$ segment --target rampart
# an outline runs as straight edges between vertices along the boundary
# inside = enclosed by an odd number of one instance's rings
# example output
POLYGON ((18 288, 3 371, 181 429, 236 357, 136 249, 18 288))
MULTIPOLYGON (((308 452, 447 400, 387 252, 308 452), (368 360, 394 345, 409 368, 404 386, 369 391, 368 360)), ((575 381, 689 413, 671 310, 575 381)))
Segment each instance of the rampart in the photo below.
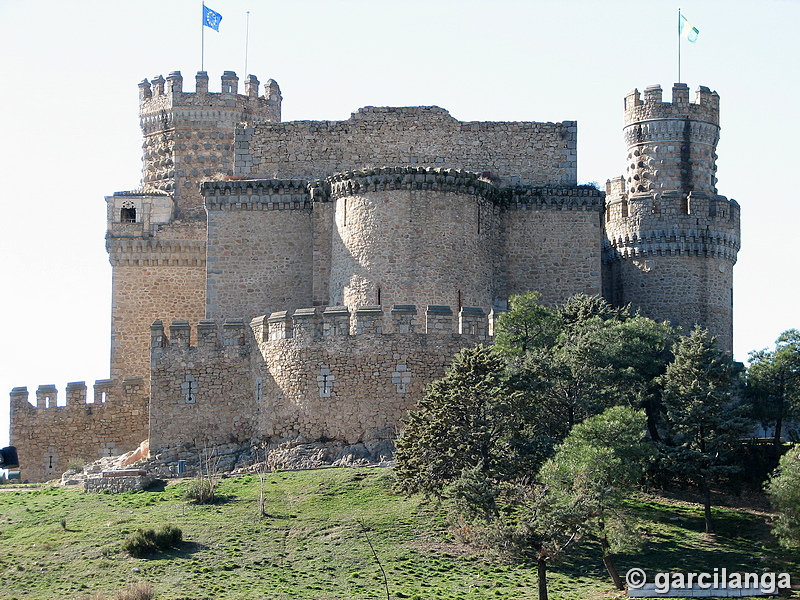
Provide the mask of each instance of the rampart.
POLYGON ((22 480, 45 481, 60 477, 71 460, 78 459, 88 462, 107 456, 112 456, 137 447, 148 435, 148 402, 142 378, 129 378, 117 386, 110 380, 98 380, 94 385, 92 397, 87 397, 88 389, 84 382, 67 383, 64 403, 59 406, 57 388, 52 385, 40 385, 35 393, 36 405, 30 405, 27 387, 14 388, 10 394, 11 416, 11 440, 18 448, 22 480))
POLYGON ((415 406, 428 383, 442 375, 459 349, 488 341, 493 315, 487 316, 484 310, 464 307, 455 316, 449 306, 429 306, 421 316, 414 305, 396 305, 387 314, 380 306, 363 306, 351 313, 346 307, 308 308, 277 312, 254 319, 246 329, 241 321, 230 321, 221 325, 204 320, 197 325, 197 342, 192 346, 188 321, 172 322, 168 338, 163 325, 156 321, 151 329, 153 380, 150 413, 150 451, 184 445, 240 443, 254 439, 289 440, 340 440, 351 443, 394 438, 408 409, 415 406))

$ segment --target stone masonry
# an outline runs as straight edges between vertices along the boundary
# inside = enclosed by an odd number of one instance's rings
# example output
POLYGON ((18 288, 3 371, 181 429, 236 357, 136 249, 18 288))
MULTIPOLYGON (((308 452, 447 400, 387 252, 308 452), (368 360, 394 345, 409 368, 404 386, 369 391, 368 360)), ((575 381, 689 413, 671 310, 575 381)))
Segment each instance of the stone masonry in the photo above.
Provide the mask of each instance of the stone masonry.
POLYGON ((685 326, 705 325, 730 349, 732 341, 731 273, 739 246, 739 205, 716 193, 716 146, 719 135, 719 96, 702 86, 690 102, 688 87, 675 83, 671 102, 664 102, 659 85, 625 97, 626 176, 609 180, 605 192, 577 184, 577 123, 459 122, 441 107, 364 107, 344 121, 281 122, 281 93, 277 83, 248 76, 240 95, 236 73, 225 71, 219 92, 210 91, 208 73, 197 73, 194 92, 186 92, 178 71, 139 83, 140 119, 143 135, 142 188, 107 196, 107 248, 113 269, 111 379, 96 383, 92 402, 86 402, 86 385, 68 384, 66 406, 58 406, 54 386, 40 386, 34 407, 24 387, 11 391, 11 442, 18 447, 23 479, 36 481, 58 476, 71 458, 90 459, 131 450, 149 438, 151 451, 169 457, 178 448, 290 442, 389 445, 428 383, 441 376, 460 348, 490 342, 497 313, 506 309, 509 296, 536 289, 547 304, 562 302, 575 293, 601 294, 616 305, 630 304, 649 316, 685 326))

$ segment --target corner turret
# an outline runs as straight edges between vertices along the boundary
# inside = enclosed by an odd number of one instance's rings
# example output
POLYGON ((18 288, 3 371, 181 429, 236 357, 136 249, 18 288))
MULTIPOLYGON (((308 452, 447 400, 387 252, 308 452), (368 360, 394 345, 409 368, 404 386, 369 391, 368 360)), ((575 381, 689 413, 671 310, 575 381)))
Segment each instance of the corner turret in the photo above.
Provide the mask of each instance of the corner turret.
POLYGON ((663 102, 661 86, 648 86, 642 95, 636 88, 626 96, 624 103, 624 135, 628 149, 626 175, 607 181, 604 224, 605 236, 603 252, 605 297, 615 305, 631 304, 646 316, 671 322, 687 330, 699 323, 719 338, 720 347, 732 350, 732 272, 740 245, 740 212, 738 203, 718 194, 716 186, 716 146, 719 139, 719 95, 703 85, 697 89, 694 101, 690 102, 688 85, 677 83, 672 87, 672 102, 663 102))

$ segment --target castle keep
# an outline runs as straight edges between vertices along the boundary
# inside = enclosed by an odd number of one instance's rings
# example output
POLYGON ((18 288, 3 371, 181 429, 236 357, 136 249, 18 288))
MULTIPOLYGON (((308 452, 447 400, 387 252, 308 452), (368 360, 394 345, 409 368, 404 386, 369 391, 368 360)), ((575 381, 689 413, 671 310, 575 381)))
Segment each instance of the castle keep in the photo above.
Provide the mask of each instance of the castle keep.
POLYGON ((732 343, 732 271, 739 245, 739 205, 716 193, 715 150, 719 135, 719 96, 701 86, 691 101, 687 85, 676 84, 667 103, 658 85, 625 97, 626 176, 608 181, 606 192, 577 184, 577 123, 459 122, 439 107, 361 108, 347 120, 282 122, 279 85, 248 76, 241 95, 235 73, 223 73, 220 92, 211 92, 206 72, 197 73, 194 92, 186 92, 180 72, 139 83, 140 118, 144 141, 142 189, 107 196, 107 248, 113 269, 111 379, 96 382, 92 394, 82 382, 68 384, 65 405, 59 405, 54 386, 39 386, 34 407, 25 387, 11 391, 11 443, 18 448, 23 478, 33 481, 59 476, 70 458, 92 459, 131 450, 149 438, 151 454, 181 446, 250 443, 255 440, 338 440, 375 449, 394 437, 406 411, 414 406, 428 383, 443 374, 458 349, 491 340, 495 318, 513 295, 537 289, 546 303, 562 302, 575 293, 601 294, 617 306, 629 303, 647 315, 689 328, 696 322, 708 327, 728 350, 732 343))

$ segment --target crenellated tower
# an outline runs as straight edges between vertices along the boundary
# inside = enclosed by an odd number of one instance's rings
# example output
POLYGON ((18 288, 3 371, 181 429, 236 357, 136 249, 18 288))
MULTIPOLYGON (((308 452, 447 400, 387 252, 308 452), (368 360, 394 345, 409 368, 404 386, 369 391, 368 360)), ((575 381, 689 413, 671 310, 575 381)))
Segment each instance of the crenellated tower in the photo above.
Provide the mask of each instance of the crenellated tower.
POLYGON ((688 330, 695 324, 707 327, 725 349, 732 350, 732 271, 740 244, 739 204, 716 193, 716 148, 719 137, 719 95, 703 86, 698 88, 694 100, 690 102, 688 85, 677 83, 672 88, 672 102, 663 102, 661 86, 650 86, 641 94, 635 89, 625 98, 625 139, 628 150, 626 175, 607 182, 604 249, 604 296, 617 305, 630 304, 646 316, 671 322, 688 330))
POLYGON ((111 374, 113 379, 129 376, 141 376, 149 380, 149 325, 156 320, 171 320, 180 318, 201 319, 205 317, 207 223, 205 206, 199 190, 201 181, 226 179, 234 174, 235 128, 280 121, 281 96, 278 84, 271 79, 265 84, 263 95, 259 95, 260 81, 250 74, 244 82, 244 94, 239 94, 239 79, 233 71, 223 72, 220 92, 210 92, 208 73, 197 72, 195 92, 184 92, 181 72, 173 71, 165 79, 160 75, 149 81, 145 79, 139 85, 139 115, 143 138, 143 168, 141 189, 107 196, 107 248, 113 269, 111 374))
POLYGON ((139 84, 140 120, 143 136, 143 167, 142 186, 144 190, 157 190, 170 193, 175 201, 175 218, 205 220, 205 212, 199 189, 199 181, 218 179, 233 175, 235 148, 234 133, 236 126, 245 123, 253 125, 268 122, 281 122, 281 96, 278 84, 271 79, 266 83, 263 96, 259 96, 259 80, 253 75, 248 75, 244 84, 244 95, 238 93, 239 80, 234 71, 225 71, 221 78, 221 92, 209 92, 209 76, 204 70, 196 74, 196 92, 183 92, 183 78, 180 71, 172 71, 165 80, 160 74, 151 81, 145 79, 139 84))

